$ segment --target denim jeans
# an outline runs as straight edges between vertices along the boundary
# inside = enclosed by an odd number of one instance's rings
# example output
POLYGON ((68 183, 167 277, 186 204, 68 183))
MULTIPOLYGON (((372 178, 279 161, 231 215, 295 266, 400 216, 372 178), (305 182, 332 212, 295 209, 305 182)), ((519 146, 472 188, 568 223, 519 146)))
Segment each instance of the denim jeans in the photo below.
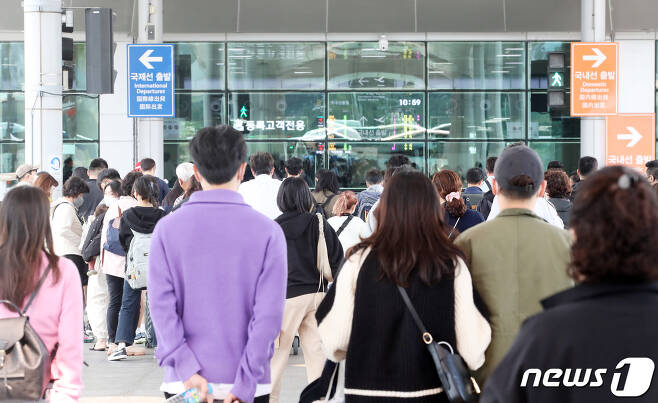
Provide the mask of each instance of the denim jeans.
POLYGON ((107 319, 108 341, 111 343, 115 342, 115 338, 117 331, 119 313, 122 305, 123 285, 123 278, 111 275, 106 275, 109 297, 109 301, 107 309, 107 319))
POLYGON ((132 345, 135 337, 135 331, 138 325, 140 310, 141 297, 142 291, 131 288, 128 282, 124 280, 123 287, 123 297, 119 317, 115 343, 124 343, 127 345, 132 345))

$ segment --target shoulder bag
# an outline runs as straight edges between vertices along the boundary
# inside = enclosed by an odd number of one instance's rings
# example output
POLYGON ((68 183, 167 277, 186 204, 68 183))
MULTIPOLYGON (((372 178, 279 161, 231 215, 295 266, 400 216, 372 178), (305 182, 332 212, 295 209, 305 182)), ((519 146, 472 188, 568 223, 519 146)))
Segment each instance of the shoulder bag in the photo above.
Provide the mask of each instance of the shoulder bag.
POLYGON ((320 283, 322 283, 322 279, 326 279, 329 283, 333 281, 333 277, 330 264, 329 259, 326 242, 324 231, 324 217, 319 213, 316 214, 319 224, 319 235, 317 249, 317 262, 318 270, 321 276, 320 283))
POLYGON ((452 403, 474 403, 478 401, 480 392, 479 386, 470 373, 463 360, 459 355, 454 353, 452 346, 446 342, 435 342, 432 336, 425 327, 413 306, 405 289, 400 286, 397 286, 401 296, 408 310, 422 335, 422 339, 425 344, 431 356, 435 366, 444 391, 448 399, 452 403), (448 346, 447 350, 442 345, 448 346))
POLYGON ((46 377, 47 369, 55 354, 51 357, 47 348, 39 336, 30 324, 28 319, 25 315, 49 273, 51 269, 49 265, 38 282, 36 289, 30 297, 22 312, 15 303, 8 300, 0 300, 0 302, 12 307, 17 313, 19 317, 0 319, 0 401, 10 400, 27 401, 38 401, 43 395, 45 387, 49 381, 46 377))

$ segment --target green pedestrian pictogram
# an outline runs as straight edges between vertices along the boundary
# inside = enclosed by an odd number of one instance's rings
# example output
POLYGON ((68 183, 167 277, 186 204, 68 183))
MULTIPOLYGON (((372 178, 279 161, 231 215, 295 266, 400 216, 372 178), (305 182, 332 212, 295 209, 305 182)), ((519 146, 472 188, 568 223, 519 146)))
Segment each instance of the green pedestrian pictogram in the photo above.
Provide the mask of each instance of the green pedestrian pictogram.
POLYGON ((564 83, 564 79, 563 75, 559 72, 554 72, 551 76, 551 87, 563 87, 564 83))
POLYGON ((240 111, 240 118, 248 118, 248 111, 245 104, 245 106, 242 106, 241 110, 240 111))

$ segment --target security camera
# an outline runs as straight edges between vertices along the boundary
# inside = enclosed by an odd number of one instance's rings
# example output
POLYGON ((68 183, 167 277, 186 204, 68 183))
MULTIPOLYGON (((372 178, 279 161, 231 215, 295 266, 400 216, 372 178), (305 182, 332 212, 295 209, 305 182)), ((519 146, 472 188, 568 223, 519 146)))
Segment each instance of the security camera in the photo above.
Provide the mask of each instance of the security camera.
POLYGON ((379 40, 378 43, 378 47, 380 51, 387 51, 388 49, 388 41, 385 35, 381 35, 379 40))

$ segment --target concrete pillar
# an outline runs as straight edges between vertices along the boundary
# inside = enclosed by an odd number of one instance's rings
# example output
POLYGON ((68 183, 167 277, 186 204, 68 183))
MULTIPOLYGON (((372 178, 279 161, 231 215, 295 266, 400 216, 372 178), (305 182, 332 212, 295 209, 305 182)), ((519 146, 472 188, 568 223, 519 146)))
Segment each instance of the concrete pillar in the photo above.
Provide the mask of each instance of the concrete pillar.
MULTIPOLYGON (((601 42, 605 41, 606 17, 606 4, 605 0, 581 0, 581 42, 601 42)), ((603 117, 581 117, 581 156, 592 156, 598 159, 599 166, 603 166, 604 162, 605 146, 605 122, 603 117)))
POLYGON ((59 196, 62 182, 62 45, 62 7, 62 0, 24 0, 24 51, 25 73, 25 157, 26 163, 31 163, 50 173, 60 184, 54 195, 59 196))
MULTIPOLYGON (((163 118, 137 118, 137 153, 136 158, 138 161, 147 157, 153 158, 156 162, 156 175, 162 178, 164 163, 164 151, 163 118)), ((138 5, 138 43, 163 43, 163 6, 164 0, 139 0, 138 5), (149 37, 149 30, 153 33, 149 37)))

